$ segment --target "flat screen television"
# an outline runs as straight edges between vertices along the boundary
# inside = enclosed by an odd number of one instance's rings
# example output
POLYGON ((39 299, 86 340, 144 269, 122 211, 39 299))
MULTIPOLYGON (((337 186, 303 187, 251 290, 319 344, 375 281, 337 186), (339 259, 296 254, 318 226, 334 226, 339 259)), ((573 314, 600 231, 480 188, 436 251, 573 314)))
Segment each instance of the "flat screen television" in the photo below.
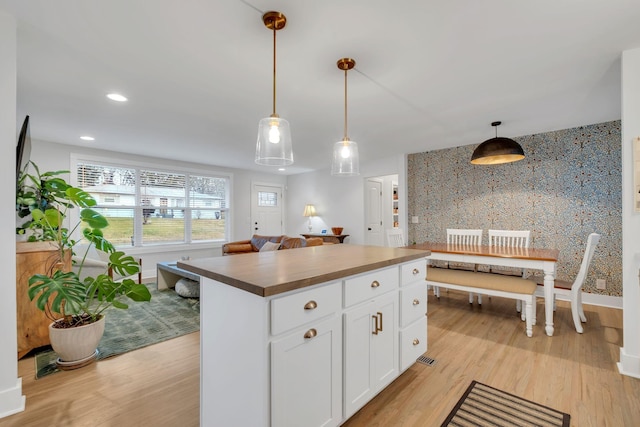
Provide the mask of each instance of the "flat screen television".
POLYGON ((27 115, 24 121, 18 138, 16 150, 16 180, 18 180, 21 172, 25 168, 28 163, 30 158, 31 144, 29 125, 29 116, 27 115))

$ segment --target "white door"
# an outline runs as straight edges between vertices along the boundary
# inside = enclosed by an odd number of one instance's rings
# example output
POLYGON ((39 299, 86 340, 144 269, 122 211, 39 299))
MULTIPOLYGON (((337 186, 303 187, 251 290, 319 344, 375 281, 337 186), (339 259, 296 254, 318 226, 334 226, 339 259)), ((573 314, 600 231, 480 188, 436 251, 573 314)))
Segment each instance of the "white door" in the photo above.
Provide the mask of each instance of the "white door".
POLYGON ((382 180, 370 178, 365 181, 365 244, 379 246, 384 246, 384 234, 382 228, 382 180))
POLYGON ((279 235, 283 234, 283 223, 282 219, 283 213, 282 186, 278 185, 262 184, 253 184, 252 188, 251 219, 251 234, 270 235, 279 235))

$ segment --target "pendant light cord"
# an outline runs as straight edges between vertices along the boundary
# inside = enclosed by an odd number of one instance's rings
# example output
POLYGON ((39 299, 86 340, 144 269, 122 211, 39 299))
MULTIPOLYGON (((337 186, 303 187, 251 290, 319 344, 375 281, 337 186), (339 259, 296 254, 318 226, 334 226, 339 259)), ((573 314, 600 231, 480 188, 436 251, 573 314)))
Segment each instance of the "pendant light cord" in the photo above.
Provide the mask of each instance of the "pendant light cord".
POLYGON ((348 139, 347 115, 347 69, 344 70, 345 81, 345 85, 344 94, 345 92, 344 108, 345 112, 344 117, 344 140, 347 141, 348 139))
POLYGON ((273 28, 273 112, 272 117, 277 117, 276 110, 276 25, 274 21, 273 28))

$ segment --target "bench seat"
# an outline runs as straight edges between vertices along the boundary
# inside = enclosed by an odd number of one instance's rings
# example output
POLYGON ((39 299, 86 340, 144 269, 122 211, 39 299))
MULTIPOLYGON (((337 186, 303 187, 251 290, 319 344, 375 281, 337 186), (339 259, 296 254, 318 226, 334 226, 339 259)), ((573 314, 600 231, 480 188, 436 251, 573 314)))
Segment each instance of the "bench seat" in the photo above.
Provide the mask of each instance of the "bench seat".
POLYGON ((532 327, 535 323, 535 318, 534 314, 535 306, 535 293, 537 286, 535 281, 513 276, 507 276, 493 273, 437 268, 429 267, 427 270, 426 281, 429 286, 445 288, 469 292, 477 292, 481 290, 483 294, 519 300, 523 301, 525 306, 525 314, 526 330, 527 336, 532 337, 532 327))

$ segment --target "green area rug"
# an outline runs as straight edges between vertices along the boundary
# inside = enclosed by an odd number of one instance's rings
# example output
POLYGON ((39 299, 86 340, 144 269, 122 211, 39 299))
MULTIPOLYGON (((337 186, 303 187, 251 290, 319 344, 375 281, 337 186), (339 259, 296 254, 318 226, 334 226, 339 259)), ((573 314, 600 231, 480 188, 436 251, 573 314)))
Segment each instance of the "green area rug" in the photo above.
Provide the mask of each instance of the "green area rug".
POLYGON ((509 426, 565 427, 570 427, 570 415, 542 405, 535 403, 476 381, 472 382, 447 418, 440 427, 451 426, 474 426, 478 427, 509 426))
MULTIPOLYGON (((200 330, 199 299, 187 299, 176 294, 173 289, 158 291, 156 283, 146 284, 152 295, 151 302, 130 302, 127 310, 111 308, 106 311, 105 331, 98 347, 99 352, 98 359, 103 359, 154 344, 200 330)), ((58 371, 56 364, 57 354, 49 348, 35 355, 36 371, 36 379, 58 371)))

